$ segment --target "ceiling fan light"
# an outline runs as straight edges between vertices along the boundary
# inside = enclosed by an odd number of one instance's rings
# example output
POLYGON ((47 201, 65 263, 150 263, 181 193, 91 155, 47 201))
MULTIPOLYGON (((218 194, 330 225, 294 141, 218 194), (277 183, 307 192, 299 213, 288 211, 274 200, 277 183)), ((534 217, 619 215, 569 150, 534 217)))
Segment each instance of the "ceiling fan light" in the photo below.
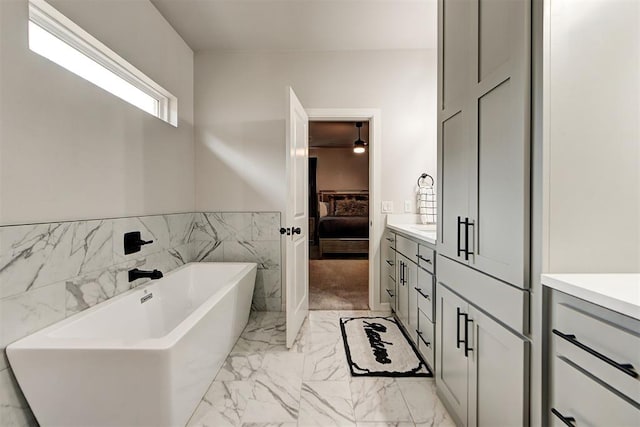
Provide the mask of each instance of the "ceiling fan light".
POLYGON ((361 154, 365 152, 365 147, 367 144, 361 139, 360 134, 360 129, 362 126, 362 122, 356 122, 356 126, 358 130, 358 138, 354 143, 354 145, 353 152, 357 154, 361 154))

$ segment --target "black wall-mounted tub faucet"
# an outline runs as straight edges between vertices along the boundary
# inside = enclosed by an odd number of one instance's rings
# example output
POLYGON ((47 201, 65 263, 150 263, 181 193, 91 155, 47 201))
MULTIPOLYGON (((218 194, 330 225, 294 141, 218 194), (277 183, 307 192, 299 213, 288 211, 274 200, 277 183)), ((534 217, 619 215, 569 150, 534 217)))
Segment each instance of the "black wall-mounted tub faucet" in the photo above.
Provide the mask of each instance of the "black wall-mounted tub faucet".
POLYGON ((159 279, 163 277, 162 272, 156 269, 152 271, 140 270, 136 268, 128 271, 128 276, 129 282, 142 278, 159 279))
POLYGON ((138 231, 134 232, 129 232, 124 234, 124 254, 126 255, 138 252, 141 250, 141 246, 148 244, 153 243, 153 240, 145 241, 141 239, 141 233, 138 231))

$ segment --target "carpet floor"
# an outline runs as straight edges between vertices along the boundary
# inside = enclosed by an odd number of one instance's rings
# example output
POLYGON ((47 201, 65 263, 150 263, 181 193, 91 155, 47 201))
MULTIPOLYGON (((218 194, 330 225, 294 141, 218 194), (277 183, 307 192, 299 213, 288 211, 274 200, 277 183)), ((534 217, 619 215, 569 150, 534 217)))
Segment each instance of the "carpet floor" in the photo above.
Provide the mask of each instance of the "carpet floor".
POLYGON ((368 299, 368 260, 338 259, 309 260, 309 310, 369 310, 368 299))

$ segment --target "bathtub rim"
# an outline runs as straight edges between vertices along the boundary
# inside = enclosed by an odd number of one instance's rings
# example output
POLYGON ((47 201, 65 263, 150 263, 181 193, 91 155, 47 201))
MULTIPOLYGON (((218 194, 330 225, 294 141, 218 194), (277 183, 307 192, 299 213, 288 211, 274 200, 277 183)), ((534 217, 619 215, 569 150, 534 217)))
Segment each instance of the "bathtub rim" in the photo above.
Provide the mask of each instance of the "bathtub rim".
POLYGON ((160 285, 162 279, 147 282, 57 322, 11 343, 6 346, 6 353, 10 363, 13 351, 28 350, 50 350, 81 351, 85 350, 98 351, 102 350, 107 351, 128 351, 149 350, 168 351, 200 320, 236 285, 253 269, 257 269, 257 263, 247 262, 190 262, 170 271, 165 277, 184 269, 198 265, 214 265, 218 264, 231 265, 240 265, 245 266, 229 279, 229 283, 217 291, 196 308, 167 334, 161 337, 127 341, 113 339, 95 338, 51 337, 50 334, 61 328, 78 321, 96 311, 103 310, 122 299, 138 293, 144 295, 146 290, 160 285))

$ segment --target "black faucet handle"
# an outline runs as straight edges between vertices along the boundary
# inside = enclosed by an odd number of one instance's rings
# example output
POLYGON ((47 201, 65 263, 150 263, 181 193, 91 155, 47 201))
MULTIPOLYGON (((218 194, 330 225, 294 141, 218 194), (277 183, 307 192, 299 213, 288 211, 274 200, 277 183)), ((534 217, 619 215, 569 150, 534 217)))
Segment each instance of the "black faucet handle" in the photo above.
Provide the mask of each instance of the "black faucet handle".
POLYGON ((124 254, 126 255, 139 252, 141 250, 141 246, 153 243, 153 240, 146 241, 141 239, 141 234, 138 230, 134 232, 129 232, 124 234, 124 254))

